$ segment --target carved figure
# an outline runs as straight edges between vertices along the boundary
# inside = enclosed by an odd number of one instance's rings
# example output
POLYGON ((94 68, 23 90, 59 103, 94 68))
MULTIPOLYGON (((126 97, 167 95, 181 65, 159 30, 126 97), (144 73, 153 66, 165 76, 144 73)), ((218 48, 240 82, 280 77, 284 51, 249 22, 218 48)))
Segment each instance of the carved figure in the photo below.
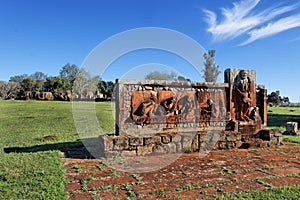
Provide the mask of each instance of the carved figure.
POLYGON ((201 107, 201 113, 200 111, 201 119, 200 117, 201 121, 200 122, 206 125, 209 125, 210 123, 211 118, 213 114, 214 107, 213 107, 214 105, 212 100, 210 99, 208 99, 206 103, 206 106, 205 107, 201 107))
POLYGON ((187 120, 192 120, 190 119, 194 118, 194 114, 193 110, 195 106, 194 107, 194 103, 190 96, 187 95, 185 96, 179 100, 178 104, 179 106, 179 113, 177 113, 182 115, 182 119, 187 120))
POLYGON ((132 98, 132 102, 136 102, 137 107, 133 106, 137 109, 131 108, 134 109, 132 114, 132 118, 138 125, 149 124, 153 121, 162 121, 166 120, 167 123, 177 123, 178 119, 177 121, 174 116, 180 113, 177 97, 167 91, 161 91, 159 96, 155 90, 150 92, 143 91, 143 93, 135 93, 134 97, 132 98))
POLYGON ((171 113, 176 110, 177 110, 177 99, 173 97, 171 97, 167 99, 160 104, 164 107, 167 114, 171 113))
POLYGON ((153 108, 155 104, 155 100, 152 98, 148 99, 146 99, 146 100, 142 102, 136 111, 133 115, 133 119, 136 123, 140 125, 146 123, 144 124, 150 123, 150 117, 152 114, 153 108))
POLYGON ((260 121, 261 119, 259 115, 259 108, 257 107, 250 107, 248 111, 248 115, 250 119, 256 121, 260 121))
POLYGON ((242 70, 241 70, 238 75, 233 86, 233 91, 235 96, 234 100, 236 111, 236 119, 239 120, 244 121, 248 121, 251 119, 248 117, 249 111, 249 109, 251 105, 251 100, 250 96, 251 90, 251 81, 249 77, 247 75, 246 71, 242 70))

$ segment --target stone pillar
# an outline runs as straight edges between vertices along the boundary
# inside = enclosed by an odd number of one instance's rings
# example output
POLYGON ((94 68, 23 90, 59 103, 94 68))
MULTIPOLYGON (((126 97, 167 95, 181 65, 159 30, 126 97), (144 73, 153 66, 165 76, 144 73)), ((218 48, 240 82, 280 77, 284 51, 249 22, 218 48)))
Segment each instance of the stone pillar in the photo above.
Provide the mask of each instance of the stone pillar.
POLYGON ((292 135, 297 135, 298 129, 298 123, 296 122, 287 122, 286 127, 286 133, 292 135))
POLYGON ((259 109, 259 114, 261 118, 261 124, 263 127, 263 128, 267 127, 267 89, 265 89, 264 85, 259 85, 258 87, 257 85, 257 90, 256 94, 257 100, 257 106, 259 109))
POLYGON ((120 133, 119 126, 121 122, 120 119, 120 113, 117 112, 120 112, 120 102, 121 102, 119 98, 120 98, 120 93, 119 89, 120 90, 118 82, 118 79, 115 80, 115 86, 116 84, 115 89, 116 91, 115 92, 116 96, 115 101, 115 113, 116 111, 115 118, 115 131, 116 135, 120 135, 120 133))

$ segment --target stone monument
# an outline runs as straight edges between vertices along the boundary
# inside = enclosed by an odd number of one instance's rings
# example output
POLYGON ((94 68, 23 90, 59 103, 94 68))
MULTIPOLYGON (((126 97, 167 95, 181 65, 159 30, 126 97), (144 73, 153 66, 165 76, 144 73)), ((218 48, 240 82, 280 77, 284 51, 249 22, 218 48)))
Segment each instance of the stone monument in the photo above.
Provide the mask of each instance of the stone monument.
POLYGON ((263 85, 256 86, 256 72, 253 70, 231 69, 227 69, 224 74, 224 83, 210 83, 152 80, 127 80, 121 79, 117 81, 116 92, 116 132, 115 136, 100 135, 101 146, 104 156, 108 156, 120 154, 132 156, 137 155, 143 155, 155 153, 177 153, 189 150, 195 151, 204 150, 211 144, 215 149, 221 148, 236 148, 241 146, 248 141, 254 139, 256 143, 261 139, 277 144, 281 142, 281 135, 275 131, 264 130, 267 124, 267 106, 266 102, 267 92, 263 85))

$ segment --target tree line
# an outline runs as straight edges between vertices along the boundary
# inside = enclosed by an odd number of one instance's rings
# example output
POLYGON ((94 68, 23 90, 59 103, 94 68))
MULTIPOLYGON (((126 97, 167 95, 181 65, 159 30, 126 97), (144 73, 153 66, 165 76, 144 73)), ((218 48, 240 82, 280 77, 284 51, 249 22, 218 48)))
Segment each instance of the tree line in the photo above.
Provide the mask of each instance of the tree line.
MULTIPOLYGON (((36 72, 30 75, 24 74, 11 77, 9 81, 7 82, 0 80, 0 99, 30 99, 34 98, 36 99, 43 98, 44 93, 51 93, 54 99, 61 100, 70 100, 71 91, 81 95, 84 94, 85 96, 92 91, 98 91, 98 94, 89 94, 90 97, 101 93, 105 97, 111 97, 114 89, 115 83, 111 81, 106 82, 99 77, 89 77, 87 73, 83 69, 79 69, 76 65, 68 63, 61 69, 58 76, 49 76, 42 72, 36 72), (74 83, 75 79, 79 83, 80 87, 74 87, 74 83), (92 85, 97 87, 84 88, 85 85, 92 85)), ((203 55, 205 59, 205 68, 203 78, 208 82, 215 82, 219 74, 218 67, 214 62, 215 50, 211 50, 203 55)), ((145 79, 164 80, 190 81, 191 80, 172 72, 170 74, 157 71, 154 71, 145 76, 145 79)))
MULTIPOLYGON (((115 83, 111 81, 104 81, 99 76, 91 77, 83 69, 79 69, 76 65, 68 63, 60 69, 58 76, 49 76, 41 72, 36 72, 30 75, 25 74, 21 75, 12 76, 8 82, 2 81, 0 79, 0 99, 30 99, 35 98, 42 93, 51 93, 56 100, 70 100, 71 91, 78 94, 84 94, 84 96, 100 96, 97 94, 102 94, 102 98, 112 97, 115 83), (84 85, 92 85, 95 87, 84 88, 84 85), (78 82, 77 87, 74 87, 75 80, 78 82), (90 94, 92 91, 97 93, 90 94)), ((204 64, 203 77, 206 82, 216 82, 217 79, 220 73, 218 64, 216 66, 214 59, 216 50, 210 50, 202 56, 205 58, 204 64)), ((187 81, 191 81, 191 80, 175 73, 174 72, 166 73, 158 71, 154 71, 146 75, 144 79, 153 80, 164 80, 187 81)), ((288 97, 281 97, 279 91, 276 91, 269 94, 267 98, 267 102, 274 105, 289 104, 290 102, 288 97)))
POLYGON ((270 106, 275 105, 289 105, 290 103, 289 97, 285 97, 280 95, 280 91, 275 91, 277 92, 271 92, 271 93, 267 95, 267 102, 270 106))
MULTIPOLYGON (((58 76, 49 76, 42 72, 36 72, 30 75, 25 74, 21 75, 11 76, 8 82, 4 81, 0 81, 0 99, 31 99, 35 98, 42 93, 48 92, 53 94, 54 99, 59 100, 71 100, 68 98, 71 93, 76 79, 86 79, 87 73, 83 69, 79 69, 76 65, 68 63, 60 69, 58 76)), ((97 94, 101 93, 103 98, 111 97, 115 83, 111 81, 104 81, 98 76, 91 78, 96 86, 92 92, 98 91, 97 94)), ((81 91, 86 95, 91 91, 85 90, 87 91, 81 91)), ((96 94, 91 94, 89 95, 93 96, 96 94)))

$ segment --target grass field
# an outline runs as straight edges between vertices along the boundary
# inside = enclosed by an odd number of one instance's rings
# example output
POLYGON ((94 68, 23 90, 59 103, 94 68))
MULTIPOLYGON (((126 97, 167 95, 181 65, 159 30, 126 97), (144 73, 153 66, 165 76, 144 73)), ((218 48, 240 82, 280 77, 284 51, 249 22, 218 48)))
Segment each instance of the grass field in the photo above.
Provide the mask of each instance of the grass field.
POLYGON ((48 151, 32 153, 12 153, 8 154, 3 151, 7 148, 22 147, 30 147, 35 145, 52 144, 60 142, 75 141, 78 139, 72 117, 72 108, 70 103, 59 102, 25 101, 0 101, 0 154, 1 158, 0 163, 0 199, 65 199, 66 195, 64 188, 65 179, 64 178, 64 171, 61 160, 60 151, 48 149, 48 151), (48 135, 56 136, 56 139, 50 140, 43 139, 48 135))
MULTIPOLYGON (((64 177, 64 171, 61 158, 60 145, 77 145, 81 142, 78 141, 79 137, 74 124, 72 112, 72 103, 68 102, 25 101, 0 101, 0 170, 0 199, 66 199, 67 195, 64 188, 66 181, 64 177), (17 148, 29 148, 29 152, 17 152, 17 148), (34 152, 30 150, 31 147, 38 147, 34 152), (53 136, 52 139, 45 139, 45 136, 53 136)), ((300 108, 286 108, 272 107, 268 113, 270 127, 275 128, 283 128, 286 122, 291 120, 300 122, 300 108)), ((110 134, 114 132, 114 127, 111 103, 105 102, 100 102, 95 104, 98 118, 103 132, 110 134)), ((285 138, 300 142, 300 137, 288 136, 285 138)), ((285 191, 299 190, 299 187, 288 187, 285 191)), ((279 193, 275 189, 274 194, 279 193)))
POLYGON ((285 129, 286 122, 292 121, 297 122, 300 124, 300 107, 268 107, 268 127, 271 128, 276 128, 281 130, 284 131, 285 129))

